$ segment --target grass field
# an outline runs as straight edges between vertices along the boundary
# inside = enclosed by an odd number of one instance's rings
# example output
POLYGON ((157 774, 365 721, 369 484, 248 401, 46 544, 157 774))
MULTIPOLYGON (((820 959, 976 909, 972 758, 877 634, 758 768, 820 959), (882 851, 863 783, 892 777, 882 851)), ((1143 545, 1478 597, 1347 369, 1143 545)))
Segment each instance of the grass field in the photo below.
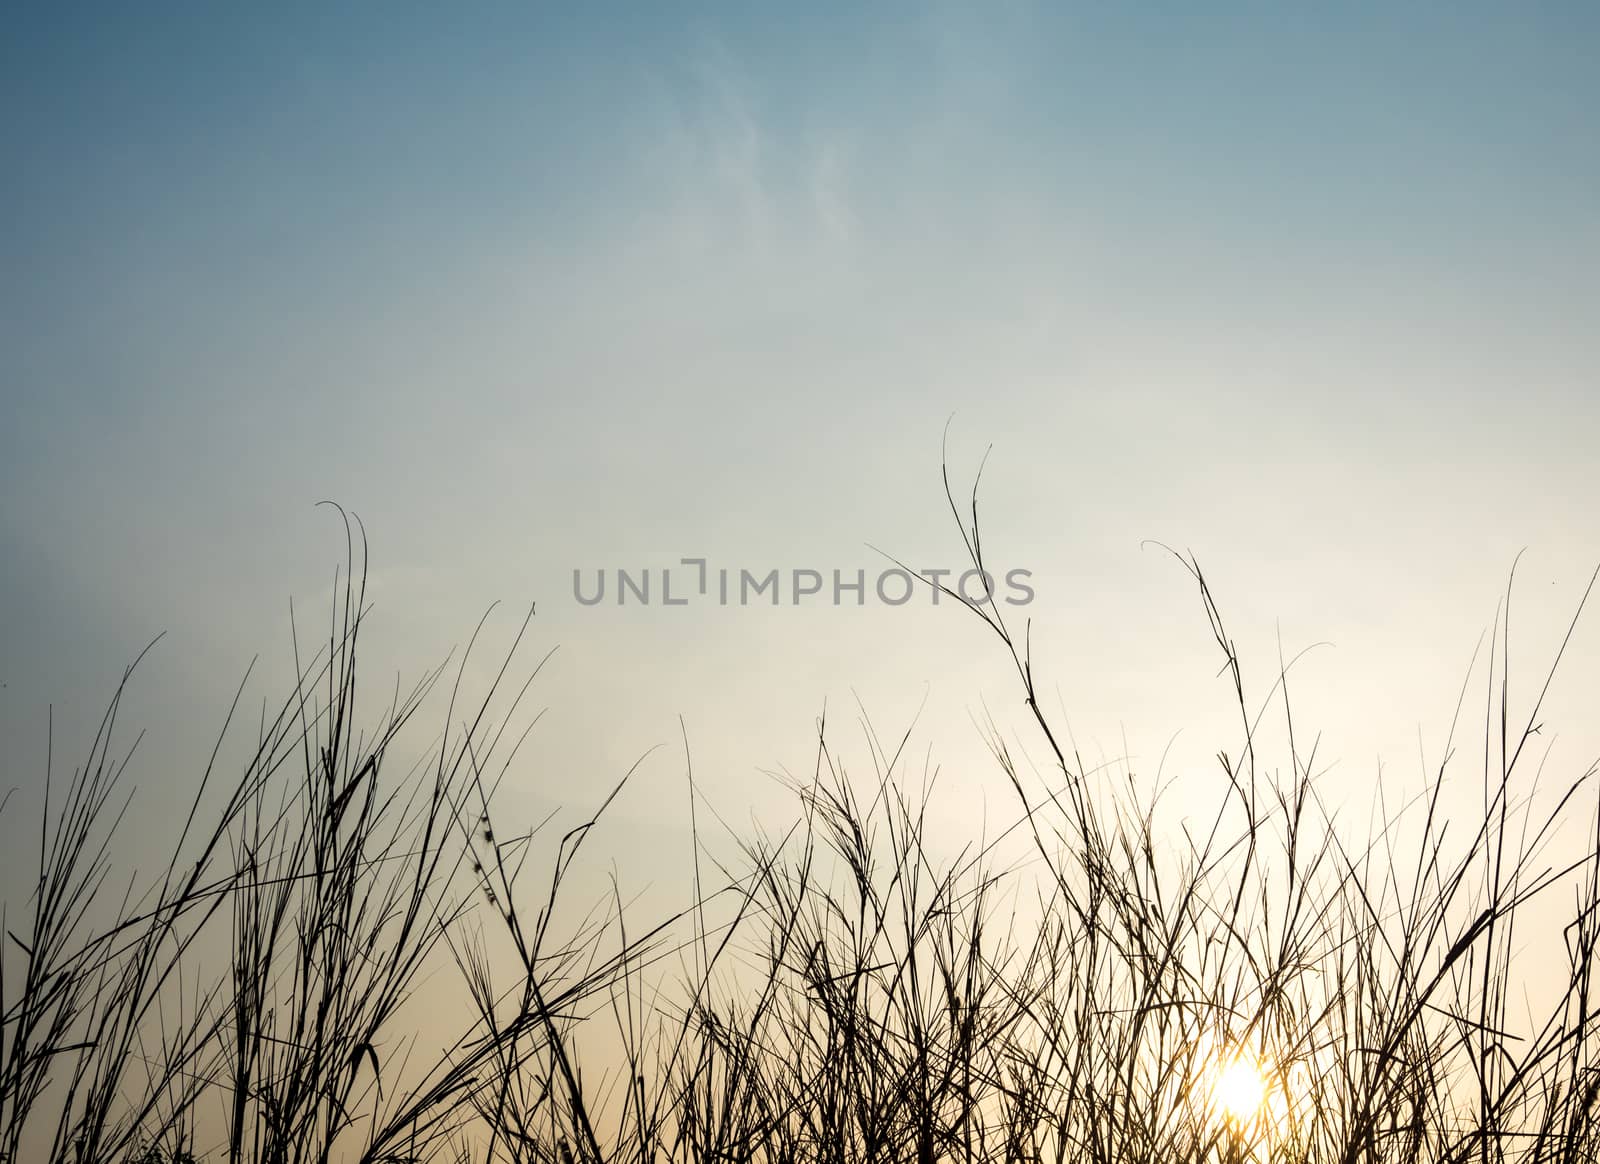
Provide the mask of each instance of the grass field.
MULTIPOLYGON (((1500 619, 1461 698, 1453 748, 1421 796, 1385 807, 1383 827, 1353 835, 1325 807, 1309 730, 1295 720, 1283 664, 1257 673, 1239 658, 1199 564, 1186 558, 1241 717, 1233 738, 1219 740, 1212 816, 1186 831, 1164 824, 1157 794, 1119 770, 1089 769, 1037 697, 1027 639, 996 608, 974 609, 1012 665, 1048 765, 1029 765, 995 732, 993 780, 1015 807, 1008 827, 951 854, 927 841, 929 797, 892 741, 849 771, 825 726, 789 828, 745 840, 735 861, 695 848, 695 893, 669 916, 634 916, 621 899, 567 909, 573 866, 591 830, 498 832, 493 792, 518 761, 520 710, 536 688, 517 636, 489 699, 463 707, 442 668, 410 691, 357 704, 365 547, 355 543, 332 616, 314 649, 297 643, 301 680, 255 727, 231 721, 225 734, 256 744, 243 769, 204 772, 165 869, 131 883, 115 863, 125 766, 114 700, 89 755, 51 782, 35 883, 6 887, 0 1056, 0 1161, 811 1161, 1592 1161, 1600 1158, 1600 853, 1594 768, 1535 776, 1542 694, 1561 659, 1529 678, 1508 675, 1500 619), (456 1038, 441 1057, 417 1050, 415 1008, 460 999, 456 1038), (430 750, 419 710, 432 689, 451 704, 430 750), (1471 820, 1442 808, 1461 785, 1482 793, 1471 820)), ((973 510, 952 504, 973 562, 983 564, 973 510)))

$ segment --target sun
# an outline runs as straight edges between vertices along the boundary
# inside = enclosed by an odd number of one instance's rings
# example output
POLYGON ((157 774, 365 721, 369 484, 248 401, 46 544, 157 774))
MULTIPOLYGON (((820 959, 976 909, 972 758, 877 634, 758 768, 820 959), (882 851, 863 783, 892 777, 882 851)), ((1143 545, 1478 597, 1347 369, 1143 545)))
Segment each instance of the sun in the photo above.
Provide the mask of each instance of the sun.
POLYGON ((1268 1092, 1268 1083, 1259 1065, 1247 1055, 1239 1054, 1220 1063, 1216 1070, 1213 1094, 1216 1103, 1231 1121, 1241 1124, 1254 1122, 1261 1116, 1268 1092))

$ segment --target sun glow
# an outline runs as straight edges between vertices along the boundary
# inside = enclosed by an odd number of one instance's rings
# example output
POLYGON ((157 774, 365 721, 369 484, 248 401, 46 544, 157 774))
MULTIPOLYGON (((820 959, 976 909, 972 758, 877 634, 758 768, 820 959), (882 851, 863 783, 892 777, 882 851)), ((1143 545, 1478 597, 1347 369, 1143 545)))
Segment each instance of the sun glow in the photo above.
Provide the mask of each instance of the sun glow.
POLYGON ((1262 1115, 1268 1091, 1267 1079, 1258 1064, 1247 1055, 1239 1054, 1221 1062, 1217 1067, 1213 1091, 1214 1101, 1231 1121, 1241 1124, 1254 1122, 1262 1115))

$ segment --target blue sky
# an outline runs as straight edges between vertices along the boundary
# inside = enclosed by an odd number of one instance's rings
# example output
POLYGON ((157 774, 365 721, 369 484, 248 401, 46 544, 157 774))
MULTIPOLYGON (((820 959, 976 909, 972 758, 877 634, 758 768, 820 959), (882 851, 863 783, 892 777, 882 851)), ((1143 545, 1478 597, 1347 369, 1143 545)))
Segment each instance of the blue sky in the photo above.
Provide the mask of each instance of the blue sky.
MULTIPOLYGON (((753 569, 867 567, 867 542, 931 566, 960 551, 937 489, 944 426, 959 476, 993 443, 985 495, 995 551, 1036 574, 1035 641, 1084 736, 1152 763, 1175 732, 1208 764, 1226 705, 1197 601, 1147 537, 1195 550, 1261 661, 1320 640, 1304 688, 1349 789, 1370 789, 1379 756, 1413 774, 1419 726, 1435 741, 1516 553, 1524 548, 1530 660, 1541 657, 1600 553, 1596 311, 1600 304, 1600 151, 1594 9, 1585 5, 940 5, 854 6, 38 6, 13 9, 0 42, 0 538, 0 710, 25 802, 37 788, 46 706, 83 728, 137 648, 163 630, 137 709, 152 725, 144 784, 183 787, 251 655, 285 663, 288 597, 314 609, 343 546, 320 498, 357 510, 371 533, 381 664, 413 673, 465 638, 488 603, 539 604, 538 643, 562 646, 544 692, 549 726, 518 797, 581 797, 688 723, 705 785, 733 815, 771 810, 762 768, 805 763, 819 708, 861 702, 893 726, 915 714, 975 797, 990 781, 969 717, 1016 704, 1000 660, 973 628, 932 609, 588 610, 570 599, 572 568, 661 566, 693 553, 753 569)), ((670 758, 630 811, 649 822, 678 797, 670 758)), ((1594 633, 1577 651, 1570 706, 1593 708, 1594 633)))

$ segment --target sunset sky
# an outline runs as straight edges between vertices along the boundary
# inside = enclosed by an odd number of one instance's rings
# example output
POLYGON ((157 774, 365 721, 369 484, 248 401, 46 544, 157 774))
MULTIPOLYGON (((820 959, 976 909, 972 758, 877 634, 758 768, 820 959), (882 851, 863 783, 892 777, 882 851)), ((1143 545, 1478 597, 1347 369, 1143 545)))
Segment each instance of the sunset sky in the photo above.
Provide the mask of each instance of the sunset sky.
MULTIPOLYGON (((771 770, 806 770, 824 706, 845 754, 870 765, 854 723, 864 713, 897 740, 921 709, 914 751, 942 764, 950 829, 1011 811, 976 724, 1024 732, 1021 698, 998 645, 951 605, 581 606, 572 571, 658 570, 700 556, 714 568, 879 572, 887 552, 917 568, 959 567, 962 547, 940 491, 941 449, 963 491, 990 445, 981 504, 993 560, 1031 573, 1033 650, 1087 757, 1203 782, 1237 741, 1219 658, 1191 581, 1150 539, 1198 555, 1263 699, 1283 654, 1325 642, 1297 665, 1294 693, 1336 800, 1364 823, 1380 779, 1411 787, 1440 756, 1457 694, 1520 550, 1511 660, 1530 697, 1600 554, 1600 71, 1600 19, 1589 5, 142 5, 13 7, 0 37, 0 716, 7 742, 5 838, 36 836, 49 710, 68 767, 128 661, 161 631, 127 711, 148 733, 132 771, 148 828, 192 789, 239 677, 261 654, 251 709, 284 693, 290 610, 318 627, 344 537, 324 498, 361 515, 372 542, 373 700, 464 642, 494 601, 485 642, 502 649, 533 602, 528 665, 559 645, 529 698, 546 713, 503 797, 512 816, 586 806, 656 744, 601 848, 640 880, 662 875, 686 828, 680 716, 706 796, 731 823, 788 812, 771 770)), ((1576 774, 1599 752, 1600 627, 1581 626, 1551 706, 1552 772, 1576 774)))

